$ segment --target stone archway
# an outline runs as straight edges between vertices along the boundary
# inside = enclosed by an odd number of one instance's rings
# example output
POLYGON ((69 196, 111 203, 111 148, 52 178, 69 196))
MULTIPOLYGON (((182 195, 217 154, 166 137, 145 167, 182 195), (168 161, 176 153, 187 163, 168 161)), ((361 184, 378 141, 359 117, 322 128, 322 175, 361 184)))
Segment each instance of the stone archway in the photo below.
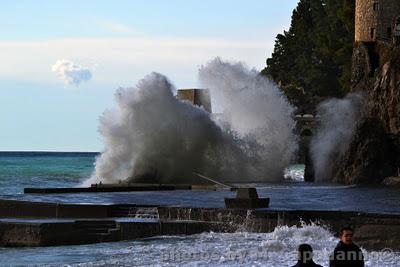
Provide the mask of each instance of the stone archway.
POLYGON ((305 166, 304 181, 309 182, 314 182, 314 174, 310 152, 310 145, 312 137, 316 129, 318 122, 318 117, 308 114, 304 115, 297 115, 296 118, 296 131, 299 137, 299 145, 297 157, 297 163, 306 165, 305 166))

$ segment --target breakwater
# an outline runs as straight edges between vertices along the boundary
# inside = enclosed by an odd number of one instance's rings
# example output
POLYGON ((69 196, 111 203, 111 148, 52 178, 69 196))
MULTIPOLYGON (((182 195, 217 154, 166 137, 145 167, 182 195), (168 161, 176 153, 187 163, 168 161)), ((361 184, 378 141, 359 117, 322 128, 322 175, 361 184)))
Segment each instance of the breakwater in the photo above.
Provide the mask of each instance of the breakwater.
POLYGON ((103 205, 83 204, 70 204, 5 200, 0 200, 0 245, 5 246, 43 246, 81 244, 126 240, 163 235, 189 235, 208 231, 221 232, 231 232, 244 231, 260 233, 272 232, 278 226, 286 225, 293 226, 312 222, 323 226, 333 232, 337 232, 343 225, 350 225, 355 228, 356 232, 355 238, 359 244, 368 249, 380 249, 388 247, 400 251, 400 215, 334 211, 314 211, 258 209, 254 210, 240 209, 210 208, 197 208, 124 204, 103 205))

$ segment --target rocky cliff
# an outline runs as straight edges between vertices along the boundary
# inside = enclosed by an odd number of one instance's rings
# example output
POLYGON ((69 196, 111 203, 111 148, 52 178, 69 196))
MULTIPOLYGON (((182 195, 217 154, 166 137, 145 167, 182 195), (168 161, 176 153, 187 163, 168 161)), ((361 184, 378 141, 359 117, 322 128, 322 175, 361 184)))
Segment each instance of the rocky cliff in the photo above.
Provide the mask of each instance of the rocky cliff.
POLYGON ((360 43, 355 43, 353 55, 352 80, 352 90, 356 92, 364 92, 367 98, 367 113, 363 122, 359 125, 355 135, 346 153, 336 161, 333 175, 333 179, 338 182, 349 184, 358 183, 381 183, 386 177, 398 175, 400 163, 400 48, 384 42, 372 43, 360 43))

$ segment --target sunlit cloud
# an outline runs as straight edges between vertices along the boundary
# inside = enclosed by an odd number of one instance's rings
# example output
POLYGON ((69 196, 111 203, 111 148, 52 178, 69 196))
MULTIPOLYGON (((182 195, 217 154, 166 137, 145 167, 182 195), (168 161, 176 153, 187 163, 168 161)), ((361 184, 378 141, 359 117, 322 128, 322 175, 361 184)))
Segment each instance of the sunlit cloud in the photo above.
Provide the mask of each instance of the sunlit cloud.
POLYGON ((57 73, 60 79, 67 85, 71 85, 78 86, 80 83, 89 81, 92 77, 92 73, 90 69, 76 64, 69 60, 63 59, 59 60, 57 60, 57 62, 51 68, 53 72, 57 73))

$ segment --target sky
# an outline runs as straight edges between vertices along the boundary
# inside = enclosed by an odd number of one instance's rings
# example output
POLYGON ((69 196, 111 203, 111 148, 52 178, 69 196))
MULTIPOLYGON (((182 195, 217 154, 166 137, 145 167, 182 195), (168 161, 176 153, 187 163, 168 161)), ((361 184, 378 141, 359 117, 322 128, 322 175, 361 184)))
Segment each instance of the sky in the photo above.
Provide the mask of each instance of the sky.
POLYGON ((218 56, 225 60, 244 62, 248 67, 262 70, 265 66, 265 61, 272 53, 276 35, 289 27, 292 12, 297 4, 297 0, 128 0, 109 1, 47 0, 0 0, 0 151, 102 151, 103 145, 101 137, 97 130, 101 114, 107 109, 113 108, 115 90, 121 87, 133 87, 144 76, 154 71, 165 74, 176 88, 198 88, 197 74, 199 67, 218 56))

